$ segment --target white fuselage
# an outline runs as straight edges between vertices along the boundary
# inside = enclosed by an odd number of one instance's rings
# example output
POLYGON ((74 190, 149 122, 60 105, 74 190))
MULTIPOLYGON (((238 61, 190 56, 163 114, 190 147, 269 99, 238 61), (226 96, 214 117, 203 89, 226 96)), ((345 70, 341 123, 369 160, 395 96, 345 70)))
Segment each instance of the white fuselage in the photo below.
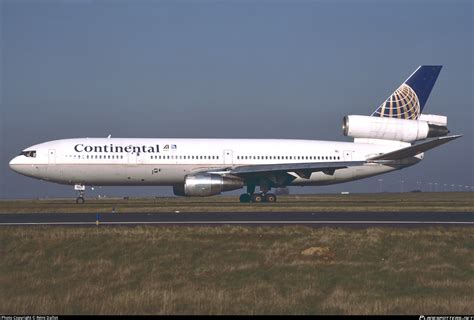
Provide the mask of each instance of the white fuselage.
MULTIPOLYGON (((162 186, 171 186, 183 183, 186 176, 202 171, 221 171, 226 168, 247 165, 356 161, 364 161, 372 156, 402 148, 409 144, 383 144, 303 140, 250 139, 149 139, 107 138, 79 138, 50 141, 29 147, 20 155, 11 160, 10 167, 15 171, 27 176, 53 182, 70 185, 119 186, 133 185, 162 186)), ((367 164, 337 170, 333 175, 322 172, 314 172, 307 179, 297 175, 290 185, 326 185, 359 179, 399 169, 416 163, 423 158, 423 154, 388 165, 378 164, 367 164)))

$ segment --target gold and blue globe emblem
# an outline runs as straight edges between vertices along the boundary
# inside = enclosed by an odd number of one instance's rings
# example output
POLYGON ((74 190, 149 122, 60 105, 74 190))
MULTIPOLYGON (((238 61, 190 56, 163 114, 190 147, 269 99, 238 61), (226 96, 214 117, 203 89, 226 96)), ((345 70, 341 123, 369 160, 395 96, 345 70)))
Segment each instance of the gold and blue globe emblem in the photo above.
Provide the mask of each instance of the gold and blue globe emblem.
POLYGON ((421 112, 419 100, 415 92, 411 87, 404 83, 374 112, 373 116, 388 117, 392 118, 409 119, 416 119, 420 116, 421 112))

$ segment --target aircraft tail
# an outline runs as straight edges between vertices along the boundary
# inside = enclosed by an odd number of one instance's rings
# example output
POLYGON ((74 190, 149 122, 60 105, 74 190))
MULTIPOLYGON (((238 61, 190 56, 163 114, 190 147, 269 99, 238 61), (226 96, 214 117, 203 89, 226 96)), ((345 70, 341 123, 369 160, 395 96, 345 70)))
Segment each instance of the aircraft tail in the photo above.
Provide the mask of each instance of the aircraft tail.
POLYGON ((378 117, 385 117, 394 118, 415 120, 419 118, 421 114, 439 74, 442 66, 430 66, 424 65, 417 68, 413 74, 397 89, 375 110, 371 116, 378 117))

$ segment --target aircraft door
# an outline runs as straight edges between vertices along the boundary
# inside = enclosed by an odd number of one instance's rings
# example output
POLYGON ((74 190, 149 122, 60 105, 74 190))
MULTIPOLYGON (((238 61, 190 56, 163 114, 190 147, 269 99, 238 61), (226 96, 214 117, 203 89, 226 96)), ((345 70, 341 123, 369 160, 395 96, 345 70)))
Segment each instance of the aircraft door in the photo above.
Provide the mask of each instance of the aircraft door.
POLYGON ((55 164, 56 162, 56 154, 55 149, 51 149, 49 150, 48 151, 48 164, 55 164))
POLYGON ((224 150, 224 164, 228 164, 232 165, 233 163, 233 151, 231 150, 224 150))

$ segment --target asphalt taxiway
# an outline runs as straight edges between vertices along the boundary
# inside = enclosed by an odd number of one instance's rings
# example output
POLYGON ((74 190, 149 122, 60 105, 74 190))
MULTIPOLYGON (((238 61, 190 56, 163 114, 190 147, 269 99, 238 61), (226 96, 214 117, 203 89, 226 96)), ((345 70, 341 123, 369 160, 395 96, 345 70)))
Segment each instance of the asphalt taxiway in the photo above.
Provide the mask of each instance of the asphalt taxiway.
POLYGON ((0 214, 0 226, 36 226, 40 225, 61 226, 133 225, 165 225, 188 226, 249 225, 293 225, 367 227, 375 226, 396 227, 443 226, 474 226, 474 213, 470 212, 371 212, 364 213, 358 212, 277 212, 273 213, 267 212, 255 212, 251 213, 235 212, 213 213, 189 213, 172 212, 168 213, 60 213, 0 214))

